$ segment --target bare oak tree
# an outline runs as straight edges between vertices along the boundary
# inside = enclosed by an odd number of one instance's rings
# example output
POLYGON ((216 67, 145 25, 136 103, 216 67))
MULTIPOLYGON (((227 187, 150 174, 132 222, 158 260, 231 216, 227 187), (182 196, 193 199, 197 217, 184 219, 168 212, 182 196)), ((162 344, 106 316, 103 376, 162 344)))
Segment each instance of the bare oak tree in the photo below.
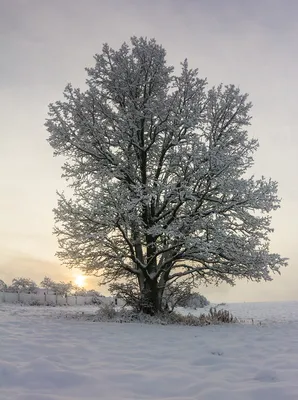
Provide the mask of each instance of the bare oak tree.
POLYGON ((130 46, 124 43, 117 52, 104 44, 101 55, 95 55, 95 67, 87 69, 87 88, 84 92, 68 84, 64 92, 64 100, 49 105, 49 117, 46 123, 49 134, 49 142, 55 154, 65 156, 63 175, 74 193, 71 199, 61 192, 55 213, 56 223, 55 231, 60 245, 59 257, 67 266, 80 268, 84 273, 102 276, 106 282, 118 283, 118 287, 137 283, 143 312, 153 313, 161 311, 164 289, 181 281, 193 285, 224 282, 234 284, 236 279, 245 278, 256 281, 271 280, 271 272, 279 272, 280 267, 286 265, 286 259, 269 252, 269 236, 271 232, 269 212, 278 208, 280 203, 277 193, 277 183, 262 177, 258 179, 248 175, 258 143, 256 139, 250 138, 246 130, 249 125, 251 104, 248 100, 248 96, 232 85, 207 88, 206 80, 200 78, 196 69, 190 69, 186 60, 181 65, 181 74, 175 75, 173 67, 166 64, 166 51, 154 40, 132 37, 130 46))

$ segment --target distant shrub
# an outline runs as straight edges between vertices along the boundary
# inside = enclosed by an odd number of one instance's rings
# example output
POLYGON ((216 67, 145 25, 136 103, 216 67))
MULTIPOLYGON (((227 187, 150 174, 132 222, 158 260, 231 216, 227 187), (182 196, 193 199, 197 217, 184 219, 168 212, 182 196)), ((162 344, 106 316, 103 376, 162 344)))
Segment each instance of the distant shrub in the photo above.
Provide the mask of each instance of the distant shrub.
POLYGON ((217 321, 220 323, 233 323, 238 322, 237 318, 232 315, 228 310, 222 310, 224 309, 217 310, 217 308, 215 307, 211 307, 207 316, 209 317, 211 321, 217 321))
POLYGON ((206 297, 201 294, 196 292, 192 292, 192 286, 187 279, 181 283, 174 282, 170 284, 165 287, 163 298, 164 309, 172 311, 177 307, 190 308, 194 309, 201 308, 205 307, 210 304, 206 297))
POLYGON ((0 292, 3 292, 7 290, 7 286, 5 282, 4 281, 0 279, 0 292))
POLYGON ((203 308, 209 305, 210 303, 205 296, 202 295, 198 293, 191 293, 188 298, 185 299, 177 304, 178 306, 186 308, 193 308, 191 309, 203 308))
POLYGON ((141 309, 143 304, 140 292, 139 293, 138 285, 134 282, 130 282, 128 283, 114 283, 109 286, 109 290, 112 296, 116 299, 121 299, 125 306, 132 308, 135 312, 140 312, 141 309))
POLYGON ((37 299, 35 299, 31 300, 28 304, 30 306, 40 306, 44 305, 41 301, 37 299))
POLYGON ((96 315, 97 315, 97 317, 100 321, 107 322, 112 320, 116 318, 117 316, 117 312, 114 305, 112 304, 102 304, 99 308, 99 309, 96 315))
POLYGON ((100 305, 103 304, 102 298, 97 296, 92 296, 92 301, 91 299, 92 304, 96 305, 100 305))
POLYGON ((52 301, 46 301, 44 304, 45 306, 50 307, 56 307, 57 306, 56 302, 52 301))
POLYGON ((209 313, 204 313, 198 316, 194 315, 190 313, 187 315, 183 315, 177 312, 173 312, 166 315, 162 315, 162 321, 168 324, 182 325, 189 326, 197 326, 216 325, 220 324, 233 323, 237 322, 237 320, 229 311, 225 310, 218 310, 214 308, 210 308, 209 313))
MULTIPOLYGON (((57 306, 56 303, 52 301, 48 301, 44 302, 39 300, 40 299, 33 299, 27 304, 30 306, 42 306, 55 307, 57 306)), ((24 304, 25 306, 25 303, 21 303, 24 304)))

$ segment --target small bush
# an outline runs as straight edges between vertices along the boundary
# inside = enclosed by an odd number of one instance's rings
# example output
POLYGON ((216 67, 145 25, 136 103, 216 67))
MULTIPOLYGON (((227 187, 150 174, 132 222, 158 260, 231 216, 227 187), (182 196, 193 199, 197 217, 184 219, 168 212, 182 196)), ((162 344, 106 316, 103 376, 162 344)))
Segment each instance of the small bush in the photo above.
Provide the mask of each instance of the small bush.
POLYGON ((237 318, 232 315, 228 310, 221 310, 223 309, 217 310, 217 308, 215 307, 211 307, 208 314, 202 314, 199 318, 205 319, 208 324, 215 324, 230 323, 234 323, 238 322, 237 318))
POLYGON ((42 303, 41 302, 41 301, 37 299, 34 299, 32 300, 28 303, 30 307, 31 306, 41 306, 44 304, 42 303))
POLYGON ((196 292, 192 292, 191 287, 187 279, 183 283, 178 283, 170 284, 165 288, 163 302, 165 307, 173 311, 177 307, 196 309, 199 308, 204 308, 210 304, 206 297, 196 292))
POLYGON ((195 309, 199 308, 203 308, 209 305, 210 303, 205 296, 202 295, 198 293, 192 293, 187 301, 185 302, 184 307, 195 309))
MULTIPOLYGON (((28 304, 30 306, 42 306, 55 307, 58 305, 55 302, 51 301, 49 301, 43 302, 37 299, 35 299, 31 300, 28 304)), ((20 303, 25 305, 27 304, 24 303, 20 303)))
POLYGON ((214 308, 210 308, 209 313, 204 313, 198 316, 192 314, 184 315, 174 312, 168 315, 167 319, 170 324, 182 325, 191 326, 198 326, 215 325, 229 323, 234 323, 238 321, 229 311, 225 310, 218 310, 214 308))
POLYGON ((93 296, 92 299, 92 304, 97 305, 101 305, 103 304, 102 300, 103 299, 98 296, 93 296))
POLYGON ((101 321, 106 322, 114 320, 117 316, 117 312, 113 304, 112 303, 110 304, 102 304, 99 309, 97 313, 96 312, 97 318, 101 321))
POLYGON ((56 307, 57 306, 56 302, 52 301, 47 301, 43 304, 46 306, 51 307, 56 307))
POLYGON ((130 283, 125 283, 117 284, 119 283, 114 283, 109 286, 109 290, 110 292, 114 297, 115 298, 120 299, 124 302, 125 306, 131 307, 136 312, 140 312, 141 309, 143 304, 141 295, 139 291, 139 288, 136 282, 128 282, 130 283))

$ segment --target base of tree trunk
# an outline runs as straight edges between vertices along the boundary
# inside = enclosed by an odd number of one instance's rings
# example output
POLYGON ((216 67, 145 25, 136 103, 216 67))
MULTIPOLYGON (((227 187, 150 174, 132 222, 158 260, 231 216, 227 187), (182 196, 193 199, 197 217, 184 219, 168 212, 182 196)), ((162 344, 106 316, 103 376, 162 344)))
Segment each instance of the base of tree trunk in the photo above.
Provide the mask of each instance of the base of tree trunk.
POLYGON ((150 287, 143 291, 141 295, 140 306, 140 311, 144 313, 152 316, 162 311, 161 303, 159 297, 158 289, 154 287, 150 287))

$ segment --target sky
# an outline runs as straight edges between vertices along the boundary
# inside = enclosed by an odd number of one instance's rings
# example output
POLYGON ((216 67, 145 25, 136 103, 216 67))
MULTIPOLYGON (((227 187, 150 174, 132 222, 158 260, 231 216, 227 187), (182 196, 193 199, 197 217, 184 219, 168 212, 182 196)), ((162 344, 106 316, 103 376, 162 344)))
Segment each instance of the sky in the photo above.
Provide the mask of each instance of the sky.
MULTIPOLYGON (((271 177, 279 182, 279 193, 282 200, 282 208, 273 214, 272 225, 275 230, 271 242, 271 250, 289 258, 289 266, 270 283, 253 284, 242 281, 232 288, 227 286, 202 288, 202 292, 215 301, 253 301, 298 300, 298 268, 297 216, 298 192, 297 180, 298 166, 297 103, 298 82, 297 78, 298 2, 293 0, 164 0, 0 0, 0 213, 0 278, 8 282, 15 276, 31 277, 38 282, 46 275, 58 280, 71 280, 78 274, 61 265, 55 255, 58 243, 52 233, 54 223, 52 210, 57 204, 56 190, 65 188, 61 175, 61 160, 53 158, 52 149, 47 142, 47 133, 44 126, 48 104, 61 98, 62 92, 67 83, 82 87, 86 78, 85 67, 93 66, 93 55, 100 52, 104 42, 116 49, 133 35, 153 37, 166 48, 168 62, 178 68, 180 62, 187 58, 191 67, 198 68, 202 77, 206 77, 211 85, 234 83, 244 92, 248 92, 253 105, 250 135, 258 138, 260 145, 252 172, 257 176, 271 177)), ((86 283, 91 286, 95 282, 90 278, 86 283)))

